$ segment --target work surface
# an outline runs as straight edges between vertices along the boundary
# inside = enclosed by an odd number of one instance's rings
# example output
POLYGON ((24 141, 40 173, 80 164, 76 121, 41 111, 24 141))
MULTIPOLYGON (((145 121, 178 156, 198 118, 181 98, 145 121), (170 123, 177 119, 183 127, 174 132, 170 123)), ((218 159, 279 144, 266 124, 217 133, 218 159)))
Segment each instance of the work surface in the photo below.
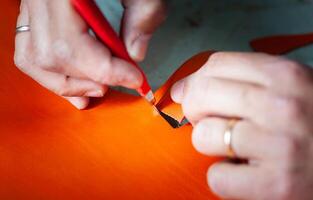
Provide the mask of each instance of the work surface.
MULTIPOLYGON (((152 41, 146 61, 142 63, 142 66, 148 74, 149 79, 155 89, 167 79, 167 78, 182 62, 191 56, 201 51, 210 49, 224 51, 251 51, 249 45, 249 41, 255 38, 278 34, 313 32, 313 1, 309 0, 171 0, 169 9, 170 11, 167 21, 156 34, 152 41)), ((117 27, 122 8, 116 0, 97 0, 108 17, 117 27)), ((309 46, 298 50, 288 55, 290 57, 308 64, 313 64, 313 46, 309 46)))

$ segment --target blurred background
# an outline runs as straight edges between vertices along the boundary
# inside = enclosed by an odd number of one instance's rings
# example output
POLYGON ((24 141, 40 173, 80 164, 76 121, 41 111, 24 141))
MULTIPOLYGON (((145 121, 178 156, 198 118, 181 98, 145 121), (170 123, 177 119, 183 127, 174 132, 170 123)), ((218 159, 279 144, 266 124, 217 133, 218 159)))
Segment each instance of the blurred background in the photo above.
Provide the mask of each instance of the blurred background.
MULTIPOLYGON (((251 51, 249 45, 249 41, 255 38, 272 35, 281 34, 295 34, 300 33, 313 32, 313 0, 170 0, 168 17, 166 21, 153 37, 146 60, 140 65, 147 74, 153 88, 156 89, 185 61, 193 55, 201 51, 209 50, 228 51, 251 51)), ((97 2, 107 17, 114 26, 118 31, 123 8, 118 0, 97 0, 97 2)), ((295 51, 287 55, 288 57, 313 66, 313 44, 295 51)))

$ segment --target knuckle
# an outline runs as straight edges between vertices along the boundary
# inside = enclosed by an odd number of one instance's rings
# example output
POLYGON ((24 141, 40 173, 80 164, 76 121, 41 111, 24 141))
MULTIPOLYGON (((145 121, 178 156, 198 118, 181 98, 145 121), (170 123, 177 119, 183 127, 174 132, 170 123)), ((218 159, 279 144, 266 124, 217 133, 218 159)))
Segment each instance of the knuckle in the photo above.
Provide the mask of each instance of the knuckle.
POLYGON ((64 88, 59 87, 61 88, 56 88, 54 91, 57 95, 62 96, 71 96, 68 92, 68 90, 67 89, 63 87, 64 88))
POLYGON ((53 66, 53 56, 51 56, 51 48, 50 43, 39 44, 35 43, 34 46, 33 52, 32 53, 33 55, 32 60, 32 64, 38 67, 45 69, 47 68, 48 69, 53 66))
POLYGON ((35 56, 34 61, 35 65, 36 65, 46 70, 51 71, 61 71, 62 66, 63 66, 70 63, 72 58, 73 58, 73 52, 70 47, 70 46, 66 40, 62 39, 58 39, 50 45, 46 45, 48 46, 43 50, 42 49, 44 48, 38 48, 35 52, 35 56))
POLYGON ((53 61, 49 55, 49 50, 45 51, 47 52, 37 52, 35 53, 33 61, 34 65, 40 67, 44 69, 51 70, 55 70, 56 66, 57 65, 54 65, 53 61))
POLYGON ((162 1, 158 0, 156 1, 145 1, 144 11, 145 16, 155 17, 158 16, 164 18, 162 17, 166 16, 166 4, 162 1))
POLYGON ((70 63, 73 54, 73 50, 71 47, 71 46, 67 40, 63 39, 58 39, 52 44, 51 51, 51 52, 54 58, 58 64, 65 64, 70 63))
POLYGON ((301 101, 295 98, 285 98, 281 101, 283 102, 282 110, 286 119, 289 121, 299 120, 304 111, 303 109, 303 105, 302 105, 301 101))
MULTIPOLYGON (((239 99, 243 100, 247 100, 244 102, 250 102, 248 101, 252 98, 250 98, 252 94, 251 95, 251 90, 249 88, 243 87, 238 94, 239 95, 239 99)), ((248 104, 247 106, 249 106, 248 104)))
POLYGON ((276 189, 275 194, 274 192, 276 198, 274 199, 283 200, 287 200, 291 198, 294 185, 293 183, 293 179, 291 174, 287 172, 282 172, 277 182, 278 182, 276 185, 276 189))
POLYGON ((283 163, 287 169, 291 168, 292 166, 292 165, 297 157, 298 154, 301 149, 301 140, 298 138, 294 136, 289 135, 281 138, 280 143, 280 144, 282 148, 281 150, 282 154, 282 159, 283 163))
POLYGON ((27 70, 27 66, 28 60, 25 55, 14 54, 14 63, 17 68, 24 72, 27 70))
POLYGON ((213 53, 208 60, 206 64, 207 67, 210 68, 218 66, 218 64, 222 59, 229 55, 227 54, 229 53, 223 52, 215 52, 217 53, 213 53))
POLYGON ((303 71, 302 66, 298 63, 294 61, 284 59, 286 60, 282 61, 281 66, 284 68, 283 71, 287 79, 294 83, 297 83, 301 81, 303 76, 303 71))
POLYGON ((112 67, 112 62, 110 61, 108 61, 104 63, 94 75, 94 81, 99 82, 97 83, 112 85, 112 86, 117 85, 119 80, 117 78, 114 74, 112 67))
POLYGON ((212 54, 210 58, 210 59, 214 60, 218 60, 222 59, 227 56, 228 56, 229 53, 225 52, 217 52, 213 54, 212 54))
POLYGON ((69 83, 68 85, 69 80, 68 79, 70 78, 65 77, 67 78, 65 78, 60 82, 59 82, 54 90, 55 93, 60 96, 71 96, 74 95, 70 93, 69 83))

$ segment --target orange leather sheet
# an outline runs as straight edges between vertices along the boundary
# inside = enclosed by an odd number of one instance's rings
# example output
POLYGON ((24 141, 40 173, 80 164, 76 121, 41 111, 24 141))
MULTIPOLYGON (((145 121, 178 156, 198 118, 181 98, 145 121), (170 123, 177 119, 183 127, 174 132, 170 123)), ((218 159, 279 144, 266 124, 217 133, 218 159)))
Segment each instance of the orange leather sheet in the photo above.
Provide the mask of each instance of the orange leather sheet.
POLYGON ((253 49, 254 50, 258 52, 262 52, 275 55, 279 55, 284 54, 296 49, 310 44, 313 43, 313 33, 306 33, 308 34, 288 35, 283 35, 271 36, 262 38, 258 38, 256 39, 251 41, 250 44, 253 49))
MULTIPOLYGON (((203 156, 196 152, 192 146, 190 137, 191 127, 187 126, 177 129, 172 129, 160 116, 155 114, 150 106, 142 98, 114 91, 110 91, 106 97, 94 103, 91 109, 84 111, 79 111, 62 99, 44 89, 28 77, 20 72, 13 65, 13 47, 15 23, 18 9, 18 1, 5 0, 1 2, 0 51, 0 95, 0 199, 76 199, 187 199, 216 199, 209 189, 206 182, 206 173, 209 166, 219 158, 203 156)), ((203 53, 189 61, 182 67, 183 71, 179 71, 155 94, 159 100, 159 107, 166 112, 173 115, 179 120, 183 117, 179 106, 172 103, 169 97, 168 89, 171 84, 200 67, 208 58, 211 53, 203 53)))

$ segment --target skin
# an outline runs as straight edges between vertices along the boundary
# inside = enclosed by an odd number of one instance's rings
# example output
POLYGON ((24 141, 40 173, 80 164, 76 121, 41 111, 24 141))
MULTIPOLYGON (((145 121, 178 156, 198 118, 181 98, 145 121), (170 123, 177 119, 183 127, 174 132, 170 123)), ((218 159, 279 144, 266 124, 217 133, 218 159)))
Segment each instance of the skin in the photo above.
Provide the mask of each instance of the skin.
MULTIPOLYGON (((128 63, 118 58, 112 56, 109 50, 92 36, 89 34, 87 25, 75 11, 70 4, 70 0, 22 0, 17 26, 26 25, 30 25, 32 31, 16 35, 15 54, 14 58, 16 66, 22 71, 31 77, 40 84, 60 96, 65 98, 79 109, 83 109, 87 107, 89 102, 89 97, 100 97, 104 96, 108 86, 122 86, 133 89, 139 88, 142 82, 142 78, 140 72, 128 63)), ((125 8, 122 26, 122 31, 124 42, 132 58, 138 62, 144 60, 148 45, 153 33, 165 18, 165 6, 161 0, 122 0, 121 2, 125 8)))
MULTIPOLYGON (((219 196, 225 199, 310 199, 313 194, 313 125, 313 71, 285 58, 253 53, 215 53, 199 71, 179 82, 172 88, 172 98, 178 103, 182 104, 185 115, 194 127, 192 138, 193 145, 199 152, 209 156, 227 156, 227 149, 222 139, 228 123, 227 118, 240 118, 233 128, 232 146, 237 156, 249 162, 242 164, 235 164, 229 161, 217 163, 210 168, 207 175, 209 186, 219 196)), ((18 68, 48 89, 65 98, 80 110, 86 108, 90 97, 102 97, 109 85, 118 85, 134 89, 140 86, 142 79, 139 72, 128 63, 112 56, 108 49, 88 34, 86 25, 71 7, 68 0, 23 0, 17 25, 31 24, 31 32, 16 35, 15 62, 18 68)), ((125 9, 122 27, 124 41, 131 56, 137 61, 143 60, 152 34, 165 18, 165 8, 161 0, 122 0, 125 9)))
POLYGON ((227 148, 223 141, 223 137, 228 122, 227 118, 241 118, 233 128, 232 139, 232 146, 237 156, 249 162, 240 164, 229 161, 217 163, 208 170, 207 178, 210 187, 217 195, 225 199, 277 199, 281 200, 312 199, 313 177, 313 126, 312 122, 313 116, 313 70, 285 58, 255 53, 215 53, 199 71, 179 82, 172 89, 172 97, 177 103, 181 103, 185 114, 194 127, 192 137, 193 145, 199 152, 209 156, 227 156, 227 148))

